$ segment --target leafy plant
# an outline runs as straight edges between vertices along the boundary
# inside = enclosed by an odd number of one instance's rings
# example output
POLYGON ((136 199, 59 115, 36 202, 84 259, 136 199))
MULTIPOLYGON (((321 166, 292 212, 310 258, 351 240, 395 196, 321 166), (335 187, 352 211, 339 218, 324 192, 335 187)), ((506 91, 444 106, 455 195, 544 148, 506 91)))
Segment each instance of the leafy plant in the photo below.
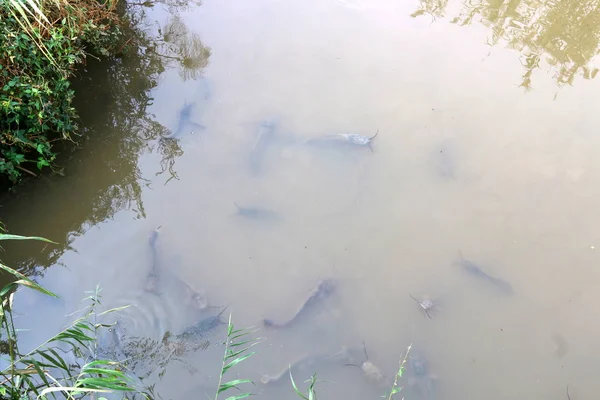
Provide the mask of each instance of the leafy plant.
POLYGON ((243 392, 238 386, 249 383, 254 385, 254 381, 247 379, 235 379, 230 381, 224 382, 224 376, 229 370, 250 357, 256 352, 249 352, 250 348, 259 343, 261 339, 252 339, 250 335, 256 331, 248 329, 238 329, 236 330, 232 322, 232 317, 230 313, 228 323, 227 338, 224 344, 225 348, 221 370, 219 376, 218 388, 213 400, 218 400, 220 394, 231 389, 236 389, 243 393, 228 397, 225 400, 236 400, 246 398, 253 394, 249 392, 243 392))
POLYGON ((24 173, 34 176, 45 167, 52 167, 56 159, 55 142, 70 141, 77 131, 77 114, 71 104, 75 95, 68 79, 74 75, 77 66, 83 62, 88 52, 106 56, 115 53, 120 46, 121 33, 120 22, 115 10, 116 0, 9 0, 0 2, 0 106, 0 174, 4 174, 13 183, 18 181, 24 173))
MULTIPOLYGON (((15 290, 21 285, 52 297, 57 296, 14 269, 0 263, 0 269, 18 278, 0 290, 0 337, 2 345, 2 352, 8 355, 8 366, 1 371, 0 394, 3 398, 16 399, 28 398, 32 395, 39 399, 45 399, 59 392, 67 399, 75 399, 91 393, 104 393, 116 391, 127 392, 135 391, 131 379, 124 374, 118 362, 107 360, 97 360, 95 348, 97 332, 103 326, 89 321, 95 314, 95 308, 99 303, 98 289, 88 299, 92 302, 85 309, 83 315, 57 334, 31 351, 24 354, 19 350, 17 333, 12 316, 12 301, 15 290), (67 363, 64 356, 71 351, 76 357, 75 363, 67 363)), ((55 243, 46 239, 38 237, 28 237, 0 233, 0 240, 38 240, 55 243)))
POLYGON ((296 394, 301 398, 305 400, 316 400, 316 395, 315 386, 317 382, 316 378, 316 374, 313 374, 307 382, 309 383, 306 394, 299 390, 294 380, 290 368, 290 378, 292 386, 296 394))
POLYGON ((405 365, 412 347, 412 343, 408 347, 406 352, 403 358, 400 362, 398 371, 395 375, 394 381, 392 387, 388 396, 387 395, 387 400, 392 400, 394 395, 400 392, 402 389, 398 382, 402 377, 404 373, 405 369, 405 365))

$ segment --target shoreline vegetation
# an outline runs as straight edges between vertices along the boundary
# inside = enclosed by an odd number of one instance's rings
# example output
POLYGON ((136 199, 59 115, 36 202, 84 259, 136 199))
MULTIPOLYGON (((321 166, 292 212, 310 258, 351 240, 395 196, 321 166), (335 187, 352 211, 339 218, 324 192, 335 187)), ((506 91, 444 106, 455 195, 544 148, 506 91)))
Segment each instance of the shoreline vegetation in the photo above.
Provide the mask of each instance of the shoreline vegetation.
POLYGON ((8 0, 0 3, 0 86, 2 90, 0 96, 0 186, 6 188, 18 183, 25 177, 36 177, 45 169, 54 169, 58 146, 67 142, 73 142, 78 133, 77 114, 72 104, 75 94, 70 81, 81 66, 85 65, 87 57, 104 58, 119 56, 125 51, 124 28, 128 22, 121 0, 8 0))
MULTIPOLYGON (((102 135, 92 146, 117 140, 117 157, 126 158, 126 164, 133 163, 150 140, 170 135, 170 131, 147 114, 146 108, 151 102, 150 91, 158 84, 158 76, 169 67, 176 67, 183 81, 197 79, 210 58, 211 50, 203 44, 198 34, 187 27, 179 16, 179 11, 190 8, 187 0, 160 0, 155 2, 129 3, 123 0, 7 0, 0 2, 0 113, 0 190, 11 190, 24 180, 50 173, 64 175, 65 171, 58 164, 85 140, 102 135), (171 15, 164 25, 147 20, 145 10, 159 2, 169 7, 171 15)), ((182 152, 174 141, 170 147, 159 143, 157 150, 161 156, 161 173, 167 172, 176 177, 173 167, 175 160, 182 152)))

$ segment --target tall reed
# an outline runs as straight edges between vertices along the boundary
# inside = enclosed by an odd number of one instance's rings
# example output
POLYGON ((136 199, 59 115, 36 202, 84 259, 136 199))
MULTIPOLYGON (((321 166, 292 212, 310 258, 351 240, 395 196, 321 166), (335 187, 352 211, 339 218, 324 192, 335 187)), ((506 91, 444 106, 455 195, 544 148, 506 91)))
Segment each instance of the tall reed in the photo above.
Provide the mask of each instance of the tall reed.
MULTIPOLYGON (((31 289, 52 297, 59 297, 12 268, 0 262, 0 269, 18 278, 13 282, 9 283, 0 290, 0 338, 4 351, 8 356, 8 366, 0 371, 0 394, 3 398, 22 399, 34 396, 39 399, 45 399, 49 396, 55 398, 58 393, 69 400, 98 393, 123 392, 135 392, 132 380, 123 373, 120 364, 114 361, 96 359, 96 352, 90 350, 95 348, 97 330, 103 327, 90 321, 95 315, 95 309, 99 302, 98 290, 91 296, 86 299, 91 301, 84 309, 83 315, 46 341, 27 353, 22 353, 19 349, 17 332, 12 315, 14 292, 21 286, 31 289), (75 357, 75 362, 68 363, 65 358, 70 351, 75 357)), ((27 237, 0 233, 0 240, 38 240, 55 243, 46 239, 38 237, 27 237)))
POLYGON ((224 343, 225 349, 222 361, 222 365, 219 377, 218 387, 215 395, 214 400, 218 400, 220 394, 231 389, 236 389, 243 393, 228 397, 225 400, 236 400, 245 398, 251 396, 253 393, 241 391, 239 385, 250 384, 254 385, 254 381, 247 379, 236 379, 224 382, 224 376, 229 370, 255 354, 255 352, 249 352, 250 349, 261 341, 261 338, 256 339, 252 339, 250 335, 257 331, 250 329, 235 329, 232 320, 232 316, 230 312, 228 323, 227 337, 224 343))

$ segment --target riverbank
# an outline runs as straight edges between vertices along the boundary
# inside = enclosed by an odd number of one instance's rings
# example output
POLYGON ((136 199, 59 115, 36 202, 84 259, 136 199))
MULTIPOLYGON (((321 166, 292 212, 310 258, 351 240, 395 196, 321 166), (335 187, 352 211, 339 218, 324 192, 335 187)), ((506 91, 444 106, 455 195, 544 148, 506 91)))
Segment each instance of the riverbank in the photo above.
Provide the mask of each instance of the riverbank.
POLYGON ((3 33, 0 38, 0 114, 0 189, 8 189, 26 177, 34 177, 49 169, 54 169, 58 150, 65 143, 75 142, 78 135, 78 115, 72 104, 75 94, 70 81, 90 57, 107 59, 121 56, 126 42, 123 32, 127 22, 124 16, 124 4, 118 0, 44 0, 26 3, 21 0, 11 0, 0 4, 0 28, 3 33))

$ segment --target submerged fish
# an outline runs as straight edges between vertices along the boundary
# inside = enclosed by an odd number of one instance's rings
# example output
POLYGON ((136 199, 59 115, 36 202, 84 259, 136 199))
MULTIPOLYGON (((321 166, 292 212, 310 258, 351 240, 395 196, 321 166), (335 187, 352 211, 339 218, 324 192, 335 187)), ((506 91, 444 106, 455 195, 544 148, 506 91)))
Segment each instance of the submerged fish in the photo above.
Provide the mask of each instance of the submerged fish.
POLYGON ((228 307, 224 307, 222 311, 218 314, 214 316, 208 317, 203 319, 197 323, 187 328, 181 333, 175 336, 177 339, 188 340, 197 340, 202 338, 210 331, 214 329, 218 326, 226 323, 221 320, 221 316, 228 307))
POLYGON ((185 132, 183 131, 188 127, 194 128, 190 131, 193 132, 193 129, 204 129, 204 126, 191 120, 191 115, 192 109, 196 107, 196 103, 189 103, 185 102, 182 108, 179 113, 178 126, 175 132, 170 135, 166 136, 166 138, 176 138, 185 132))
POLYGON ((304 143, 308 144, 329 143, 345 144, 353 146, 364 147, 369 147, 373 151, 372 145, 371 144, 373 139, 378 135, 378 130, 374 135, 370 137, 358 134, 352 133, 345 133, 328 135, 318 138, 309 139, 304 143))
POLYGON ((260 124, 256 140, 250 152, 249 159, 250 170, 255 174, 261 173, 264 156, 269 145, 273 138, 276 124, 274 120, 270 119, 269 120, 265 120, 260 124))
POLYGON ((266 327, 275 328, 287 328, 294 325, 308 314, 324 299, 330 296, 333 292, 335 288, 335 283, 331 280, 327 279, 325 280, 321 280, 313 290, 306 301, 302 305, 292 318, 286 322, 278 323, 270 319, 264 319, 263 322, 266 327))
POLYGON ((163 274, 159 266, 157 250, 156 246, 159 235, 160 226, 152 231, 149 236, 149 242, 151 249, 151 266, 150 271, 147 276, 144 289, 149 292, 161 297, 164 292, 175 293, 181 296, 179 300, 182 306, 188 306, 196 310, 201 311, 209 307, 208 299, 203 292, 195 289, 172 273, 163 274))
POLYGON ((309 375, 316 373, 318 368, 333 365, 342 365, 342 362, 346 361, 348 356, 344 347, 342 350, 334 354, 314 354, 304 355, 291 363, 279 372, 273 375, 263 374, 260 380, 264 384, 274 384, 288 379, 290 372, 295 381, 302 379, 309 375))
POLYGON ((422 400, 433 400, 435 395, 434 380, 438 378, 430 372, 428 360, 426 358, 423 353, 418 350, 411 350, 407 371, 409 375, 408 382, 409 385, 415 387, 421 397, 422 400))
POLYGON ((160 294, 159 287, 159 279, 158 260, 157 255, 156 244, 158 237, 158 230, 160 229, 160 225, 150 233, 149 238, 149 242, 151 250, 151 266, 149 274, 147 276, 145 286, 145 290, 151 293, 158 295, 160 294))
POLYGON ((426 296, 420 300, 415 297, 411 294, 409 294, 412 299, 415 300, 424 311, 425 315, 430 319, 432 319, 431 317, 431 313, 437 308, 438 302, 438 301, 426 296))
POLYGON ((118 321, 115 321, 108 326, 103 324, 103 328, 99 332, 97 342, 97 347, 98 357, 103 358, 108 358, 113 359, 122 357, 123 349, 122 341, 123 333, 118 321))
POLYGON ((240 216, 251 219, 260 220, 274 220, 279 219, 279 215, 271 210, 261 208, 251 207, 242 207, 238 205, 235 201, 234 204, 237 208, 237 214, 240 216))
POLYGON ((476 264, 472 262, 467 260, 463 257, 461 252, 459 252, 459 259, 455 264, 461 265, 465 270, 473 275, 489 282, 501 291, 506 294, 513 294, 514 292, 511 284, 499 278, 494 277, 485 272, 476 264))
POLYGON ((391 380, 386 376, 384 374, 381 369, 369 360, 369 356, 367 352, 365 345, 363 341, 362 351, 364 351, 365 358, 359 365, 355 364, 348 363, 344 365, 359 367, 362 371, 367 380, 373 384, 383 387, 387 387, 391 386, 391 380))

